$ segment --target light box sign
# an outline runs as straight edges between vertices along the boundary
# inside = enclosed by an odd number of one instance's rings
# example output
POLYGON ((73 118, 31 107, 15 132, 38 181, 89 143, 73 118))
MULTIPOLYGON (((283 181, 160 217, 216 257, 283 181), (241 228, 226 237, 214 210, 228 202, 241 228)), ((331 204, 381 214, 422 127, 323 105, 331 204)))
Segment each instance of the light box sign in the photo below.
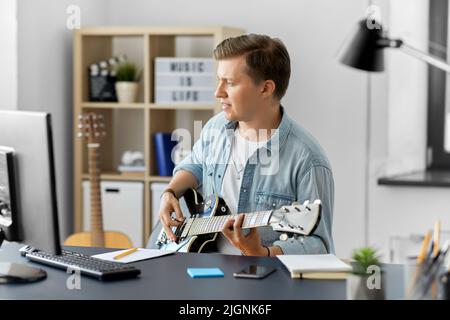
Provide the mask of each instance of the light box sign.
POLYGON ((193 104, 197 103, 201 104, 214 103, 215 99, 214 93, 215 89, 214 72, 213 74, 214 62, 212 58, 183 58, 175 57, 173 58, 161 57, 155 59, 155 103, 159 104, 188 103, 193 104))

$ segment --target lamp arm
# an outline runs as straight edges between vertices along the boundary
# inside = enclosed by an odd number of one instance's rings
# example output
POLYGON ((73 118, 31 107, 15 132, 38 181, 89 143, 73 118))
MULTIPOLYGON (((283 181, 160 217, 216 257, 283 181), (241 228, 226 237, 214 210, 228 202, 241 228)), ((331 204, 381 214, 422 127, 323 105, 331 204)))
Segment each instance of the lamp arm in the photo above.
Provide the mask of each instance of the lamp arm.
POLYGON ((405 53, 428 63, 438 68, 447 72, 448 73, 450 73, 450 64, 449 64, 444 60, 440 58, 431 55, 427 53, 417 49, 403 42, 401 46, 398 48, 400 49, 405 53))
POLYGON ((381 48, 398 48, 407 54, 421 60, 426 62, 440 69, 450 73, 450 65, 444 60, 440 58, 431 55, 407 44, 401 39, 392 39, 384 37, 377 41, 377 45, 381 48))

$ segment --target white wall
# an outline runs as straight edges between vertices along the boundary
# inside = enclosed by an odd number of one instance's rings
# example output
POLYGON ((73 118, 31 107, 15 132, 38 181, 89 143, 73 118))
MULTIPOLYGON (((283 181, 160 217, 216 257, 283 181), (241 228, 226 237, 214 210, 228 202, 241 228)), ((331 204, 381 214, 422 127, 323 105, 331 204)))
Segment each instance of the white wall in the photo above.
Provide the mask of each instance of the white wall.
POLYGON ((17 18, 17 0, 1 0, 0 5, 0 68, 2 75, 0 78, 0 109, 6 109, 10 110, 17 109, 17 18))
MULTIPOLYGON (((340 65, 334 55, 354 23, 363 16, 368 1, 352 0, 335 1, 331 0, 273 1, 265 0, 229 1, 225 2, 202 0, 193 1, 173 0, 115 0, 79 1, 21 0, 19 4, 19 22, 18 85, 20 109, 50 111, 54 115, 58 194, 63 232, 69 233, 72 221, 72 34, 65 26, 67 15, 65 11, 69 4, 80 4, 83 25, 225 25, 243 28, 249 32, 264 33, 281 38, 288 47, 292 61, 292 76, 289 90, 283 102, 290 114, 316 136, 328 154, 334 170, 336 189, 334 235, 337 255, 349 257, 351 250, 364 244, 364 230, 367 222, 369 243, 380 247, 386 252, 389 235, 423 231, 432 225, 435 218, 441 217, 445 228, 449 227, 444 209, 449 207, 450 199, 447 195, 447 189, 401 188, 377 186, 376 179, 384 174, 417 168, 424 165, 426 94, 425 76, 426 68, 422 63, 392 50, 387 51, 387 71, 381 74, 369 75, 340 65), (371 134, 369 198, 369 220, 365 221, 364 208, 366 129, 366 108, 369 100, 371 107, 371 134)), ((413 44, 423 44, 426 38, 427 10, 428 0, 378 0, 373 3, 381 5, 383 17, 393 34, 407 38, 413 44)))
POLYGON ((87 0, 61 0, 57 1, 47 0, 19 0, 18 5, 18 74, 19 78, 18 85, 19 99, 18 97, 18 109, 51 112, 54 132, 54 142, 59 214, 60 218, 60 232, 62 240, 72 231, 73 223, 72 160, 73 156, 72 117, 73 108, 72 91, 72 31, 66 27, 66 22, 69 16, 66 12, 68 5, 78 5, 81 10, 81 25, 97 24, 101 25, 105 23, 106 14, 104 8, 105 4, 104 0, 91 1, 87 0))
POLYGON ((260 0, 230 0, 225 2, 202 0, 194 1, 172 0, 165 1, 133 0, 113 0, 109 2, 108 23, 116 25, 225 25, 243 28, 249 32, 264 33, 281 38, 285 43, 290 53, 292 62, 292 75, 289 89, 283 102, 290 115, 311 131, 318 139, 327 152, 334 170, 336 193, 334 225, 334 235, 337 254, 347 257, 353 248, 363 244, 364 212, 365 108, 367 99, 367 75, 363 76, 339 64, 334 55, 345 37, 354 24, 365 12, 366 2, 358 0, 335 1, 331 0, 305 0, 301 1, 283 0, 278 1, 260 0))
MULTIPOLYGON (((389 238, 394 235, 406 236, 412 233, 424 234, 428 229, 432 229, 436 218, 441 220, 443 229, 450 229, 450 200, 448 188, 400 187, 378 186, 376 182, 378 177, 387 174, 412 171, 425 168, 425 160, 427 120, 427 65, 396 50, 386 50, 386 73, 379 75, 373 75, 371 91, 372 101, 372 151, 371 155, 369 237, 370 243, 382 249, 384 257, 388 258, 389 238)), ((374 1, 380 5, 385 13, 384 17, 392 36, 402 38, 410 44, 427 52, 428 40, 428 0, 405 0, 387 1, 374 1)))
POLYGON ((19 6, 19 108, 30 110, 44 110, 52 112, 54 118, 58 192, 58 197, 62 219, 62 238, 69 232, 71 226, 72 204, 72 135, 71 131, 72 111, 72 34, 65 27, 66 17, 65 9, 70 4, 80 4, 83 25, 225 25, 243 28, 249 32, 264 33, 281 38, 288 47, 292 61, 292 76, 289 90, 283 102, 290 114, 316 136, 328 154, 334 170, 336 193, 335 201, 334 234, 337 255, 348 256, 353 248, 363 244, 364 233, 364 210, 365 108, 368 95, 368 77, 352 71, 338 63, 335 55, 342 41, 356 21, 364 14, 366 2, 358 0, 335 1, 331 0, 276 1, 264 0, 230 0, 226 2, 203 0, 194 1, 172 0, 141 0, 79 1, 21 0, 19 6))

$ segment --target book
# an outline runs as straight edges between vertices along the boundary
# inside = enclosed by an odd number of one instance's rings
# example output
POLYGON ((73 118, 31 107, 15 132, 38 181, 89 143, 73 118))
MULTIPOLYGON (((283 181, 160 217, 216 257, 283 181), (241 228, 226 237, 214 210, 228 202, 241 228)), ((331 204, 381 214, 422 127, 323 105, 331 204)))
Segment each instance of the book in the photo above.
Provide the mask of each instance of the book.
POLYGON ((124 172, 137 172, 141 173, 145 172, 145 166, 137 165, 133 166, 127 165, 119 165, 118 167, 118 171, 123 173, 124 172))
POLYGON ((154 141, 156 161, 158 173, 159 176, 171 176, 175 165, 172 159, 172 149, 177 145, 177 141, 171 141, 171 134, 162 132, 156 132, 154 135, 154 141))
POLYGON ((351 266, 339 259, 334 254, 323 254, 319 255, 278 255, 277 257, 289 271, 292 278, 317 279, 345 279, 348 273, 352 270, 351 266))
POLYGON ((343 280, 347 279, 349 273, 347 272, 309 272, 305 273, 295 272, 291 272, 291 278, 296 279, 309 279, 314 280, 312 279, 323 280, 343 280))

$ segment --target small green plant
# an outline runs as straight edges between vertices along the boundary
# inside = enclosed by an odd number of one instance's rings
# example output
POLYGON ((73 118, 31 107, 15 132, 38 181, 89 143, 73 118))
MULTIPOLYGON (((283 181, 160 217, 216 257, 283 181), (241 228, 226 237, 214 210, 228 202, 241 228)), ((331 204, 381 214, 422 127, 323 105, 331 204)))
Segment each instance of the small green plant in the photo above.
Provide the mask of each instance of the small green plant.
POLYGON ((368 267, 373 265, 380 266, 381 262, 380 261, 380 256, 375 248, 369 247, 364 247, 354 251, 352 257, 354 261, 352 264, 353 269, 352 273, 360 275, 367 275, 368 267))
POLYGON ((135 64, 131 62, 123 62, 119 64, 118 63, 116 70, 116 80, 119 81, 134 82, 138 82, 140 78, 141 74, 141 70, 138 71, 138 70, 135 64))

